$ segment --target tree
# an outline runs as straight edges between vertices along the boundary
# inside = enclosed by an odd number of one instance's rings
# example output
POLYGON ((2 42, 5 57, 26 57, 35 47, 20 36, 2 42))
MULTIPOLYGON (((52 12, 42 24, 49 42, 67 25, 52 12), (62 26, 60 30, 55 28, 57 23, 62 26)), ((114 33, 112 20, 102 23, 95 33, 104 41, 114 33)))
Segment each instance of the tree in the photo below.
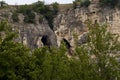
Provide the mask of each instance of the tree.
MULTIPOLYGON (((33 12, 34 10, 32 5, 23 5, 19 7, 17 11, 18 13, 22 13, 25 17, 24 18, 24 22, 27 23, 35 23, 35 13, 33 12)), ((14 14, 14 17, 15 18, 18 18, 16 17, 15 16, 14 14)), ((14 13, 15 13, 15 12, 14 11, 14 13)))
POLYGON ((0 7, 6 7, 8 4, 4 1, 0 1, 0 7))
POLYGON ((86 7, 88 7, 90 5, 90 1, 88 0, 83 0, 85 1, 81 1, 81 6, 86 7))
POLYGON ((56 2, 51 4, 53 8, 53 10, 55 13, 54 14, 56 15, 59 9, 59 4, 56 2))
POLYGON ((16 42, 14 42, 14 38, 16 37, 16 33, 12 32, 12 28, 6 21, 2 21, 1 23, 0 21, 0 79, 3 80, 9 80, 7 79, 12 80, 23 79, 24 77, 22 76, 25 76, 24 70, 27 59, 27 57, 29 57, 28 53, 29 51, 28 49, 21 44, 16 42))
POLYGON ((100 0, 101 5, 106 6, 106 5, 112 7, 114 7, 118 4, 119 0, 100 0))
POLYGON ((6 21, 2 21, 1 23, 0 21, 0 80, 49 80, 120 80, 120 65, 118 61, 115 59, 120 58, 120 55, 118 55, 118 51, 120 51, 120 45, 118 41, 118 36, 114 35, 109 32, 108 33, 107 26, 105 25, 101 26, 97 24, 92 24, 88 22, 88 27, 89 31, 86 44, 84 44, 80 46, 76 45, 74 52, 74 55, 71 56, 71 58, 68 58, 66 54, 67 50, 64 42, 61 42, 61 46, 58 48, 54 47, 48 48, 49 47, 44 47, 31 51, 27 48, 21 44, 17 42, 13 42, 16 35, 13 31, 12 33, 12 29, 10 26, 6 21), (94 55, 95 57, 93 58, 90 56, 94 55))
POLYGON ((44 13, 45 9, 45 5, 44 2, 40 1, 37 2, 32 4, 32 7, 34 11, 40 13, 44 13))
POLYGON ((92 66, 94 66, 96 70, 95 71, 96 75, 97 74, 99 75, 95 77, 98 77, 98 80, 100 79, 101 80, 111 80, 115 79, 119 80, 120 78, 119 76, 118 76, 120 72, 119 69, 120 65, 116 59, 117 59, 117 57, 120 57, 120 55, 118 56, 118 51, 120 51, 120 45, 117 44, 119 44, 118 39, 119 36, 116 33, 116 35, 111 33, 107 30, 107 26, 105 25, 101 26, 98 24, 94 24, 94 25, 90 23, 88 23, 89 31, 89 39, 88 37, 89 42, 88 42, 87 46, 83 47, 83 49, 86 48, 86 50, 91 50, 87 52, 89 53, 87 54, 90 54, 91 56, 91 54, 96 56, 96 57, 95 61, 96 60, 93 64, 92 62, 92 66))
POLYGON ((88 7, 90 4, 90 0, 76 0, 74 1, 73 2, 73 8, 76 8, 78 6, 84 7, 88 7))

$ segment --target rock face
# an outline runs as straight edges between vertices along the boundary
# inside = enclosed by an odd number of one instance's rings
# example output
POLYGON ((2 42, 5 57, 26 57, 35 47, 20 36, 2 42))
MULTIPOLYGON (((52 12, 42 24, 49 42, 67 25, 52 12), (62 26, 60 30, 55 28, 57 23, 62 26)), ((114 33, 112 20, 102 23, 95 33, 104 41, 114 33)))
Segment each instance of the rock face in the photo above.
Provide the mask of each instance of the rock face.
POLYGON ((49 42, 50 46, 57 46, 55 33, 51 30, 47 23, 37 24, 24 24, 22 25, 19 23, 16 24, 15 22, 13 25, 14 26, 14 30, 17 31, 18 29, 19 35, 19 39, 17 39, 17 42, 20 42, 28 46, 32 49, 39 48, 37 47, 42 47, 43 46, 43 42, 41 40, 44 35, 48 36, 49 42))
MULTIPOLYGON (((12 14, 12 13, 15 9, 16 8, 12 8, 8 10, 0 10, 0 20, 7 19, 12 26, 14 31, 18 31, 19 33, 19 38, 15 40, 24 44, 28 46, 32 49, 40 47, 44 46, 42 45, 44 44, 48 44, 52 46, 59 46, 61 41, 64 39, 65 39, 69 42, 71 46, 74 46, 75 37, 79 39, 78 44, 82 44, 85 43, 86 38, 87 30, 85 23, 87 20, 91 20, 93 23, 97 23, 96 22, 102 25, 103 24, 107 23, 109 26, 108 30, 109 30, 113 33, 115 33, 120 34, 120 10, 116 8, 115 9, 111 9, 106 7, 107 8, 101 8, 96 0, 92 0, 92 1, 89 7, 88 8, 82 7, 78 7, 75 9, 69 7, 68 9, 64 10, 60 10, 60 11, 56 17, 55 16, 53 23, 54 27, 54 31, 50 29, 50 28, 46 19, 44 17, 43 20, 40 24, 38 17, 41 16, 36 13, 35 12, 36 17, 35 20, 35 24, 25 23, 23 19, 24 19, 24 16, 21 14, 18 15, 20 21, 17 23, 13 22, 11 18, 12 14), (44 43, 44 40, 49 42, 44 43), (41 39, 43 39, 43 43, 42 41, 41 39), (44 37, 47 36, 46 38, 44 37)), ((120 38, 119 39, 120 41, 120 38)))
MULTIPOLYGON (((94 23, 99 23, 100 25, 105 24, 107 24, 109 26, 108 29, 110 31, 113 33, 118 34, 120 34, 120 10, 116 8, 115 9, 111 9, 107 7, 105 8, 100 7, 98 3, 98 1, 94 0, 93 0, 88 8, 82 7, 78 7, 75 9, 73 9, 71 8, 63 12, 59 13, 57 17, 55 18, 54 23, 54 29, 57 37, 57 41, 59 45, 60 44, 59 42, 64 38, 70 42, 73 47, 74 45, 74 33, 78 36, 77 38, 79 39, 78 44, 84 43, 86 33, 87 33, 87 29, 84 23, 89 20, 91 20, 93 24, 94 23), (81 34, 85 34, 85 35, 81 35, 81 34)), ((120 42, 120 37, 119 40, 120 42)))
MULTIPOLYGON (((52 31, 54 30, 51 30, 46 19, 44 17, 41 23, 39 23, 39 19, 38 19, 40 15, 39 15, 35 13, 36 17, 35 18, 36 22, 35 20, 35 24, 29 23, 25 23, 24 20, 24 15, 20 14, 18 14, 19 22, 13 22, 12 17, 12 12, 16 9, 12 8, 11 9, 1 10, 0 13, 0 20, 2 20, 7 19, 10 24, 12 25, 13 29, 13 31, 18 32, 19 36, 20 37, 14 40, 17 42, 18 42, 22 43, 32 49, 39 48, 37 47, 41 47, 43 46, 43 42, 41 40, 43 36, 49 36, 46 38, 48 42, 49 39, 49 42, 50 46, 57 46, 57 40, 54 32, 52 31)), ((46 43, 48 43, 47 41, 46 43)))

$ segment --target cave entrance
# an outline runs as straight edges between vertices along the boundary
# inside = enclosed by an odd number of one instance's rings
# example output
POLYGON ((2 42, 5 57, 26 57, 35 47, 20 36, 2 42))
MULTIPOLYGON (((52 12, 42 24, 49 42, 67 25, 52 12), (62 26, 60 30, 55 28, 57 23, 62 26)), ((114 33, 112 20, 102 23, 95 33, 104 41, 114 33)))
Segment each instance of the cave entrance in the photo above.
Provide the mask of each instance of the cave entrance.
POLYGON ((47 35, 43 35, 41 39, 42 42, 44 46, 46 46, 50 47, 51 43, 50 45, 50 40, 48 36, 47 35))

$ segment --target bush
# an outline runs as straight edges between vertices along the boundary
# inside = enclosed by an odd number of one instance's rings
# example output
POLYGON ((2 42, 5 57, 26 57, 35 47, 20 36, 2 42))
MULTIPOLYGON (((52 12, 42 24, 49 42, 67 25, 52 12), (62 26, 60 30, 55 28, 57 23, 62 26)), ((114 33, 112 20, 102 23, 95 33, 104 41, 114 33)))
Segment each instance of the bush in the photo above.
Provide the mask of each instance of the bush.
POLYGON ((18 14, 17 12, 13 12, 12 17, 13 22, 18 22, 19 21, 18 14))
MULTIPOLYGON (((116 79, 119 80, 120 78, 120 76, 118 76, 120 72, 119 70, 120 65, 116 59, 117 59, 118 51, 120 51, 120 45, 117 44, 119 44, 118 39, 119 35, 115 34, 117 35, 110 33, 107 29, 107 25, 99 26, 101 25, 96 24, 94 25, 90 23, 88 23, 89 33, 88 41, 89 39, 89 41, 86 46, 81 47, 86 50, 91 50, 86 53, 94 55, 96 56, 96 60, 95 58, 96 61, 92 61, 95 63, 92 63, 92 67, 93 65, 96 70, 95 71, 96 74, 98 74, 98 76, 94 75, 97 80, 112 80, 116 79), (114 57, 112 56, 110 55, 114 55, 114 57)), ((119 56, 120 58, 120 55, 119 56)))
POLYGON ((18 8, 17 12, 20 13, 24 14, 25 16, 24 22, 29 23, 35 23, 35 16, 34 12, 37 12, 39 15, 39 13, 43 15, 44 19, 45 17, 46 19, 47 20, 49 25, 52 30, 53 30, 53 20, 56 15, 57 15, 58 9, 58 3, 54 3, 51 5, 45 5, 44 2, 40 1, 37 2, 30 5, 24 5, 19 7, 21 8, 18 8), (50 9, 50 6, 53 6, 53 10, 50 9))
POLYGON ((28 53, 28 49, 21 44, 18 43, 13 41, 16 36, 16 33, 12 32, 12 28, 11 27, 6 21, 2 21, 1 23, 0 21, 0 80, 14 80, 23 79, 23 74, 24 76, 26 75, 25 72, 25 66, 27 59, 27 57, 29 57, 28 53), (5 33, 4 34, 4 35, 1 34, 5 33))
POLYGON ((81 2, 81 6, 86 7, 88 7, 90 5, 90 1, 88 0, 83 0, 85 1, 81 2))
POLYGON ((34 11, 39 13, 39 11, 41 11, 45 9, 45 5, 44 2, 40 1, 37 2, 32 4, 32 8, 34 11))
POLYGON ((113 7, 117 6, 117 5, 119 1, 120 0, 100 0, 100 4, 103 6, 109 6, 113 8, 113 7))
POLYGON ((33 12, 27 11, 30 12, 24 15, 25 17, 24 18, 24 22, 27 23, 35 23, 35 14, 33 12))
POLYGON ((119 80, 120 78, 120 65, 116 58, 120 56, 111 56, 111 54, 114 55, 116 55, 118 50, 119 52, 120 50, 120 45, 117 44, 119 44, 117 35, 114 35, 107 31, 107 29, 106 25, 100 26, 97 24, 94 25, 90 23, 90 24, 88 23, 89 32, 88 35, 88 41, 87 43, 80 46, 76 46, 74 53, 74 55, 70 58, 69 58, 65 55, 67 51, 67 50, 64 44, 61 44, 60 48, 54 48, 48 49, 50 48, 45 47, 38 49, 35 50, 33 54, 36 58, 36 66, 40 69, 39 74, 39 79, 46 80, 85 80, 119 80), (95 56, 94 58, 90 57, 94 55, 95 56))
POLYGON ((24 14, 29 13, 26 11, 31 10, 32 10, 32 6, 30 5, 22 5, 18 7, 17 12, 19 13, 23 13, 24 14))
POLYGON ((76 8, 78 6, 84 7, 88 7, 90 4, 90 0, 76 0, 74 1, 73 2, 73 8, 76 8))
POLYGON ((25 17, 24 18, 24 22, 27 23, 35 23, 35 15, 33 11, 35 10, 32 10, 32 5, 22 5, 24 6, 20 6, 17 11, 18 13, 22 13, 25 17))
POLYGON ((51 4, 53 8, 54 14, 56 15, 58 13, 59 9, 59 4, 56 2, 51 4))
POLYGON ((116 59, 116 58, 120 58, 120 55, 116 52, 120 51, 120 44, 118 41, 118 35, 112 34, 107 30, 107 26, 105 25, 101 26, 97 24, 94 24, 94 25, 89 22, 87 23, 88 29, 89 30, 86 44, 84 44, 80 46, 76 45, 75 48, 73 56, 70 57, 72 58, 68 58, 66 54, 67 52, 67 48, 65 47, 65 43, 61 42, 61 46, 58 48, 50 47, 52 48, 44 47, 40 48, 33 51, 31 51, 27 48, 21 44, 13 41, 15 37, 16 33, 12 32, 12 29, 6 21, 2 21, 1 23, 0 21, 0 80, 120 80, 120 64, 116 59), (93 54, 95 57, 91 58, 93 54))

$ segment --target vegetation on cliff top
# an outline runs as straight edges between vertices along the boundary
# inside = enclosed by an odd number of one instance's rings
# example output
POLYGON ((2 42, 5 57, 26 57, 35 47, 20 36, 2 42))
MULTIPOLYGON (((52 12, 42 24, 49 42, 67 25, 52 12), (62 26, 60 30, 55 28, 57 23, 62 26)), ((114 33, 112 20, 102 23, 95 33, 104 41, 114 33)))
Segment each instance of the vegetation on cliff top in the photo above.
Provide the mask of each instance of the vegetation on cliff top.
MULTIPOLYGON (((118 7, 119 9, 120 5, 120 0, 100 0, 98 1, 100 5, 105 7, 106 6, 111 8, 118 7)), ((88 7, 90 4, 90 0, 76 0, 74 1, 73 2, 73 7, 76 8, 78 6, 84 7, 88 7)))
MULTIPOLYGON (((36 15, 35 13, 43 15, 44 16, 40 16, 39 18, 39 22, 42 22, 42 18, 46 18, 46 21, 47 19, 49 25, 52 30, 53 30, 53 20, 54 18, 57 14, 59 10, 59 4, 55 2, 55 3, 48 5, 47 5, 43 2, 41 1, 37 1, 39 2, 36 2, 30 5, 25 5, 19 6, 17 7, 17 11, 13 13, 12 18, 14 22, 18 22, 19 20, 18 15, 16 14, 21 13, 25 16, 24 18, 24 22, 27 23, 33 23, 37 22, 35 20, 35 15, 36 15)), ((99 0, 99 4, 102 6, 108 6, 113 8, 114 7, 119 7, 120 5, 120 0, 99 0)), ((87 7, 91 4, 90 0, 76 0, 74 1, 73 2, 73 7, 75 8, 79 6, 80 7, 87 7)), ((1 6, 4 6, 6 3, 3 1, 0 2, 1 6)))
POLYGON ((101 0, 99 1, 102 6, 110 6, 111 8, 118 7, 120 6, 120 0, 101 0))
POLYGON ((90 0, 76 0, 74 1, 73 2, 73 8, 76 8, 78 6, 84 7, 88 7, 90 4, 90 0))
POLYGON ((89 33, 88 38, 88 42, 85 44, 81 46, 76 46, 74 53, 74 55, 70 58, 68 58, 66 54, 67 50, 65 47, 64 43, 58 48, 52 48, 50 49, 46 47, 43 47, 35 50, 31 52, 28 48, 21 44, 13 41, 15 37, 15 35, 10 26, 6 21, 2 21, 1 23, 0 21, 0 80, 120 80, 120 63, 116 60, 118 56, 113 56, 117 54, 117 51, 120 51, 120 46, 117 40, 118 36, 112 34, 106 30, 106 26, 100 26, 97 24, 93 25, 90 23, 88 23, 89 33), (94 55, 95 57, 93 58, 90 56, 94 55))
MULTIPOLYGON (((60 4, 56 3, 56 2, 50 5, 45 5, 44 2, 39 1, 30 5, 23 5, 19 7, 18 8, 16 13, 21 13, 25 16, 24 21, 24 22, 29 23, 35 23, 35 12, 38 14, 44 15, 43 16, 39 18, 40 20, 38 21, 42 21, 41 20, 41 18, 46 18, 46 20, 47 20, 49 25, 52 30, 53 28, 53 20, 56 15, 57 15, 58 9, 58 5, 60 4)), ((15 18, 16 20, 16 17, 15 18)))

